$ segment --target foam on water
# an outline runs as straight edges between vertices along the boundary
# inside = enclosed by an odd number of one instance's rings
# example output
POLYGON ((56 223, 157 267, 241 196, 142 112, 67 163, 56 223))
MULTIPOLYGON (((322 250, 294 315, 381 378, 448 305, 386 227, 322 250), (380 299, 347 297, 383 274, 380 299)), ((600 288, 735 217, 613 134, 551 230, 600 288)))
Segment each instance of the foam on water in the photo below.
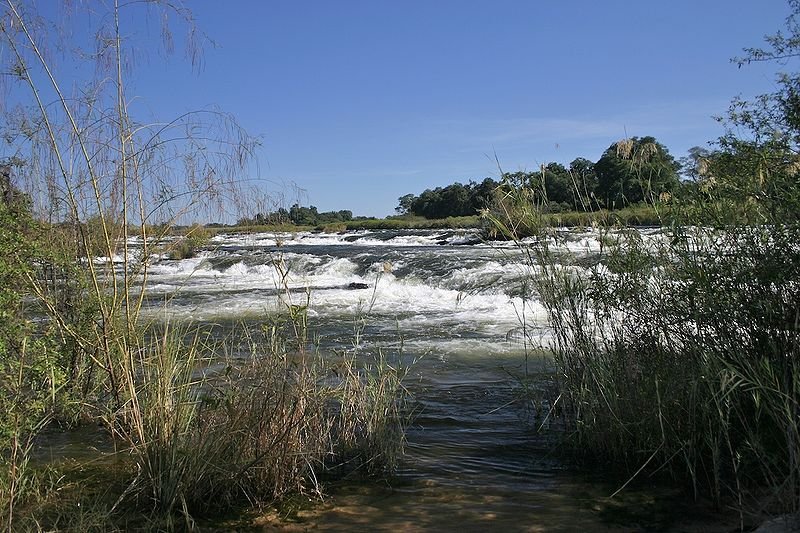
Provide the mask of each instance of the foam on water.
MULTIPOLYGON (((212 248, 191 259, 155 261, 149 271, 150 314, 163 313, 163 302, 169 299, 168 312, 175 318, 193 320, 252 320, 285 308, 286 303, 309 305, 309 315, 319 320, 346 322, 354 317, 366 317, 387 330, 399 330, 418 351, 430 344, 443 354, 463 350, 490 353, 519 350, 522 342, 512 333, 518 329, 524 314, 528 327, 539 330, 538 344, 547 344, 546 312, 537 301, 520 299, 522 281, 535 274, 536 268, 526 264, 515 243, 490 243, 468 246, 447 245, 466 242, 473 237, 465 232, 378 232, 365 231, 340 234, 297 233, 287 234, 217 235, 212 248)), ((551 245, 577 257, 600 251, 600 234, 589 230, 560 233, 551 245)), ((564 266, 578 275, 588 275, 587 269, 576 265, 564 266)))
MULTIPOLYGON (((363 255, 351 258, 284 252, 282 259, 290 274, 284 278, 272 259, 244 254, 219 254, 205 253, 192 259, 159 262, 151 268, 149 292, 153 295, 172 293, 170 312, 178 317, 196 320, 257 316, 280 308, 280 298, 286 299, 286 289, 310 294, 310 312, 317 316, 351 316, 367 314, 392 318, 401 329, 417 330, 446 325, 466 325, 467 329, 478 331, 485 327, 498 329, 502 335, 518 324, 522 300, 511 297, 500 289, 476 291, 475 285, 503 285, 520 276, 520 265, 505 265, 494 259, 461 261, 455 256, 448 263, 435 263, 442 271, 435 276, 394 275, 407 266, 402 258, 389 266, 363 255), (368 289, 353 289, 351 284, 367 285, 368 289)), ((544 321, 543 309, 532 312, 529 308, 528 317, 544 321)), ((304 299, 303 294, 294 293, 294 303, 304 299)))
POLYGON ((223 246, 261 247, 330 246, 406 247, 418 247, 437 246, 445 244, 453 245, 477 243, 480 239, 477 234, 473 232, 455 231, 451 230, 445 231, 424 230, 412 233, 405 231, 390 231, 386 232, 364 230, 342 233, 324 233, 308 232, 286 233, 265 233, 240 235, 236 234, 219 234, 211 239, 212 245, 223 246))

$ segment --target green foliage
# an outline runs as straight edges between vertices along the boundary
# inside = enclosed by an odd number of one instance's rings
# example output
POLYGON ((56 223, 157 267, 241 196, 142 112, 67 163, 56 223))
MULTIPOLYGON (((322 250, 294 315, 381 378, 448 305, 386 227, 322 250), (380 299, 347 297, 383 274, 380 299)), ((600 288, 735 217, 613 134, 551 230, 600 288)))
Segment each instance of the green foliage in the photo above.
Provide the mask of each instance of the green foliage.
POLYGON ((238 220, 237 226, 278 226, 286 224, 293 224, 299 226, 321 226, 327 224, 332 224, 346 222, 353 219, 352 211, 346 210, 323 212, 319 212, 315 206, 305 207, 295 203, 290 209, 280 208, 276 212, 258 213, 252 218, 248 218, 244 217, 238 220))
POLYGON ((339 233, 343 232, 347 230, 347 223, 333 223, 331 224, 326 224, 321 227, 318 227, 322 232, 327 233, 339 233))
POLYGON ((442 219, 429 219, 417 216, 403 216, 383 219, 360 219, 351 221, 347 223, 347 230, 376 229, 446 229, 477 228, 481 226, 481 222, 479 216, 450 217, 442 219))
POLYGON ((652 137, 633 138, 613 143, 594 165, 598 183, 595 194, 607 208, 617 208, 641 202, 655 203, 663 193, 670 193, 679 187, 678 171, 680 167, 664 146, 652 137))
POLYGON ((620 209, 610 210, 601 209, 596 211, 572 211, 546 214, 543 218, 549 226, 560 227, 636 227, 661 226, 670 215, 671 209, 667 208, 657 209, 644 203, 620 209))
MULTIPOLYGON (((29 452, 38 433, 54 417, 67 415, 71 407, 68 393, 71 377, 71 346, 60 343, 57 329, 36 330, 26 305, 33 292, 33 280, 58 271, 56 260, 60 255, 45 241, 45 228, 31 217, 28 203, 23 195, 13 192, 0 199, 0 519, 10 526, 16 506, 24 503, 35 480, 30 475, 28 465, 29 452)), ((52 289, 65 294, 64 285, 52 289)))
POLYGON ((412 194, 405 195, 399 199, 399 205, 395 210, 402 215, 413 215, 420 216, 430 219, 440 219, 475 215, 491 204, 498 183, 490 178, 486 178, 480 183, 470 182, 466 185, 457 182, 448 186, 425 190, 419 197, 412 194))
POLYGON ((192 523, 194 518, 238 506, 243 502, 268 503, 292 493, 321 493, 320 483, 324 476, 349 474, 356 470, 381 474, 392 470, 403 445, 403 367, 392 365, 380 353, 374 364, 361 362, 354 353, 321 358, 309 347, 307 305, 286 304, 285 311, 266 318, 259 339, 246 330, 236 331, 251 351, 244 359, 220 358, 226 346, 205 341, 205 335, 167 329, 144 348, 133 363, 137 379, 129 402, 115 419, 114 432, 130 445, 130 454, 139 473, 127 489, 137 509, 154 509, 153 516, 169 528, 192 523))
POLYGON ((488 178, 479 183, 471 182, 465 186, 459 183, 433 189, 428 189, 418 196, 407 194, 399 198, 397 212, 432 218, 475 214, 494 207, 515 188, 533 190, 537 196, 537 210, 549 213, 558 213, 576 211, 588 212, 601 208, 618 209, 641 203, 652 204, 661 199, 668 198, 682 187, 677 174, 682 165, 675 161, 666 148, 652 137, 634 138, 611 144, 596 163, 584 158, 575 158, 568 167, 555 162, 542 165, 538 171, 504 173, 500 183, 488 178))
POLYGON ((211 238, 212 234, 209 230, 198 224, 194 224, 184 231, 182 236, 167 246, 168 254, 170 259, 175 260, 185 259, 195 257, 199 249, 207 245, 211 238))
MULTIPOLYGON (((0 165, 0 437, 0 502, 4 528, 11 530, 34 489, 39 474, 26 467, 37 432, 52 419, 69 424, 83 418, 113 426, 120 410, 131 401, 137 378, 133 364, 144 343, 139 313, 144 297, 151 247, 202 198, 211 201, 222 197, 224 187, 246 163, 254 143, 227 115, 212 110, 184 113, 174 120, 149 123, 132 117, 120 102, 129 101, 122 62, 136 38, 120 34, 129 10, 163 8, 164 20, 178 20, 192 26, 189 11, 151 2, 109 6, 100 16, 93 7, 81 18, 82 5, 64 6, 76 15, 60 18, 59 26, 76 20, 80 31, 49 32, 38 29, 48 25, 47 12, 28 2, 7 1, 0 10, 0 62, 2 70, 16 73, 4 85, 5 96, 18 105, 11 113, 3 113, 1 126, 8 153, 20 154, 0 165), (95 36, 103 53, 90 65, 73 38, 95 36), (69 66, 65 84, 82 86, 80 94, 64 97, 68 91, 60 84, 60 61, 69 66), (14 188, 12 179, 18 178, 36 192, 29 197, 14 188), (130 236, 140 236, 141 256, 132 249, 130 236), (64 50, 64 54, 46 55, 41 50, 64 50), (46 225, 42 219, 61 221, 46 225), (125 262, 113 261, 118 254, 125 262)), ((196 247, 196 235, 185 238, 196 247)), ((48 490, 59 490, 57 481, 48 490)), ((30 527, 41 528, 33 519, 30 527)))
POLYGON ((521 172, 504 174, 504 180, 516 187, 522 187, 537 191, 541 199, 541 205, 537 208, 548 213, 556 213, 581 211, 586 212, 597 208, 594 194, 597 192, 597 179, 594 168, 594 164, 585 159, 579 158, 571 163, 569 169, 558 163, 551 163, 544 165, 536 172, 521 172))

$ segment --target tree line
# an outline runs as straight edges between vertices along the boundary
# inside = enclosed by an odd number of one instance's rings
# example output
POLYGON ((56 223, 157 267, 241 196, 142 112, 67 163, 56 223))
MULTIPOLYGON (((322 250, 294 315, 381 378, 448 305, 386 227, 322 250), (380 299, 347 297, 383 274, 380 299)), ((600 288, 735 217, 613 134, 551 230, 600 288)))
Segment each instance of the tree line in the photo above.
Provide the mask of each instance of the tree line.
POLYGON ((687 168, 685 176, 689 177, 701 157, 706 157, 710 154, 701 148, 691 149, 688 157, 679 162, 670 154, 667 148, 652 136, 627 139, 611 144, 596 162, 580 157, 572 161, 567 167, 557 161, 542 165, 537 171, 504 173, 499 181, 488 177, 479 183, 471 181, 466 184, 457 182, 447 186, 427 189, 418 195, 406 194, 398 199, 397 213, 401 215, 415 215, 430 218, 441 218, 473 215, 490 206, 497 191, 520 186, 538 190, 548 199, 547 211, 553 212, 594 210, 602 208, 615 209, 642 202, 656 200, 675 193, 681 186, 681 169, 687 168))
POLYGON ((305 207, 296 203, 288 209, 281 207, 275 211, 263 213, 258 213, 251 217, 242 217, 236 223, 240 226, 292 224, 312 226, 342 222, 353 220, 353 214, 351 210, 346 210, 319 212, 316 206, 305 207))
MULTIPOLYGON (((664 145, 650 135, 622 140, 611 144, 596 162, 579 156, 566 166, 557 162, 550 162, 531 172, 522 171, 503 173, 499 181, 488 177, 479 182, 471 180, 465 184, 458 182, 442 187, 427 189, 418 195, 408 194, 400 197, 396 209, 398 215, 412 215, 433 219, 476 215, 484 209, 491 208, 497 195, 516 187, 524 187, 538 191, 548 201, 544 207, 546 212, 589 211, 601 209, 617 209, 644 202, 650 203, 670 197, 681 189, 695 186, 699 177, 699 167, 715 155, 704 148, 694 147, 678 162, 664 145)), ((240 226, 289 224, 309 226, 346 222, 365 217, 354 217, 351 210, 319 212, 316 206, 305 207, 296 203, 288 209, 282 207, 273 211, 257 213, 251 217, 242 217, 236 223, 240 226)))

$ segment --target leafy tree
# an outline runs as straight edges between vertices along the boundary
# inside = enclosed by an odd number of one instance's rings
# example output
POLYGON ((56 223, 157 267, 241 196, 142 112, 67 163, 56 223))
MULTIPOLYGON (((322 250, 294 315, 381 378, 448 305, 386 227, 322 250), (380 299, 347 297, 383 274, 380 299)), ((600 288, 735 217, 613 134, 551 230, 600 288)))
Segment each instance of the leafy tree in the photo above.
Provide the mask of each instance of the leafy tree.
POLYGON ((427 218, 441 218, 442 207, 441 206, 441 188, 437 188, 432 190, 426 190, 420 195, 418 208, 415 204, 415 213, 420 214, 427 218))
POLYGON ((709 149, 697 146, 688 149, 687 155, 679 159, 681 167, 681 174, 686 180, 696 181, 700 180, 703 173, 707 166, 712 153, 709 149))
POLYGON ((500 184, 491 178, 486 178, 478 184, 471 182, 470 187, 471 197, 471 210, 476 213, 489 207, 493 201, 495 192, 500 184))
POLYGON ((573 207, 573 188, 572 179, 568 170, 560 163, 551 162, 542 168, 540 172, 543 178, 544 189, 553 211, 567 210, 573 207))
POLYGON ((457 182, 443 189, 441 196, 439 210, 437 218, 445 218, 449 216, 462 216, 474 214, 471 206, 469 190, 462 184, 457 182))
POLYGON ((670 192, 676 189, 679 183, 678 173, 680 166, 669 153, 666 147, 650 136, 640 138, 636 137, 613 143, 603 154, 594 166, 598 181, 598 186, 594 194, 609 208, 621 207, 644 201, 656 201, 661 193, 670 192))
POLYGON ((398 199, 398 207, 394 210, 399 214, 404 215, 412 212, 412 207, 417 199, 417 197, 413 194, 406 194, 398 199))
POLYGON ((597 176, 594 167, 594 163, 588 159, 579 157, 574 160, 570 163, 569 171, 573 181, 573 208, 587 211, 593 209, 596 205, 594 193, 597 188, 598 184, 597 176))
POLYGON ((294 204, 289 210, 289 218, 294 224, 301 225, 316 225, 318 216, 317 208, 315 206, 307 207, 303 207, 298 204, 294 204))
MULTIPOLYGON (((727 209, 720 209, 716 216, 724 224, 730 216, 744 218, 752 222, 795 223, 800 219, 800 172, 800 75, 795 68, 777 74, 776 88, 774 92, 761 95, 751 101, 735 98, 722 120, 728 132, 716 142, 717 148, 706 157, 700 184, 707 197, 716 200, 717 205, 730 203, 727 209)), ((800 55, 800 0, 790 0, 791 13, 786 22, 786 30, 766 37, 767 48, 745 48, 745 56, 733 59, 741 67, 753 62, 776 62, 785 66, 796 66, 800 55)))

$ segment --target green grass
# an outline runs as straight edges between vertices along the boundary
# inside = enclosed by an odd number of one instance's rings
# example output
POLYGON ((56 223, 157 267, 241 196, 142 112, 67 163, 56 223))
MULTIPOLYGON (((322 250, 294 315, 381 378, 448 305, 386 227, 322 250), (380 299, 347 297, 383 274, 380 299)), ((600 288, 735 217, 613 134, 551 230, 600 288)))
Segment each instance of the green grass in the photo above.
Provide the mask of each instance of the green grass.
POLYGON ((476 216, 450 217, 443 219, 427 219, 423 217, 408 216, 393 218, 355 220, 347 222, 347 230, 375 229, 449 229, 476 228, 481 226, 480 217, 476 216))
MULTIPOLYGON (((565 223, 564 215, 543 214, 538 208, 536 191, 521 190, 499 203, 492 217, 498 232, 516 240, 537 273, 532 279, 554 332, 554 347, 563 418, 575 456, 589 464, 601 464, 636 479, 657 479, 678 485, 698 497, 737 508, 742 514, 796 512, 800 507, 800 286, 800 225, 784 215, 791 207, 756 203, 749 197, 743 206, 725 190, 675 203, 669 209, 641 208, 590 214, 604 244, 597 262, 579 271, 566 268, 563 250, 549 249, 547 237, 531 248, 520 237, 550 235, 552 223, 565 223), (626 223, 653 222, 652 215, 660 215, 665 232, 663 240, 642 239, 637 232, 615 232, 613 240, 603 237, 626 223), (737 219, 744 209, 756 214, 745 219, 737 219), (713 227, 697 222, 714 220, 713 227)), ((792 173, 775 177, 787 190, 798 185, 792 173)), ((786 205, 797 198, 796 193, 766 198, 786 205)))
MULTIPOLYGON (((400 217, 389 217, 381 219, 360 219, 314 226, 300 226, 292 224, 252 226, 237 226, 205 228, 210 235, 223 234, 271 232, 282 233, 294 233, 304 231, 319 231, 327 233, 361 230, 448 229, 481 229, 486 227, 486 222, 478 215, 432 219, 409 215, 400 217)), ((566 227, 589 226, 608 223, 623 226, 660 226, 666 211, 659 212, 650 206, 640 205, 612 211, 602 210, 591 212, 577 212, 549 213, 541 215, 548 225, 566 227)))
POLYGON ((637 205, 611 211, 605 209, 592 212, 578 212, 574 211, 561 213, 551 213, 543 215, 545 223, 550 226, 559 227, 602 226, 621 226, 626 227, 649 226, 661 226, 669 211, 667 207, 657 211, 654 207, 647 205, 637 205))

